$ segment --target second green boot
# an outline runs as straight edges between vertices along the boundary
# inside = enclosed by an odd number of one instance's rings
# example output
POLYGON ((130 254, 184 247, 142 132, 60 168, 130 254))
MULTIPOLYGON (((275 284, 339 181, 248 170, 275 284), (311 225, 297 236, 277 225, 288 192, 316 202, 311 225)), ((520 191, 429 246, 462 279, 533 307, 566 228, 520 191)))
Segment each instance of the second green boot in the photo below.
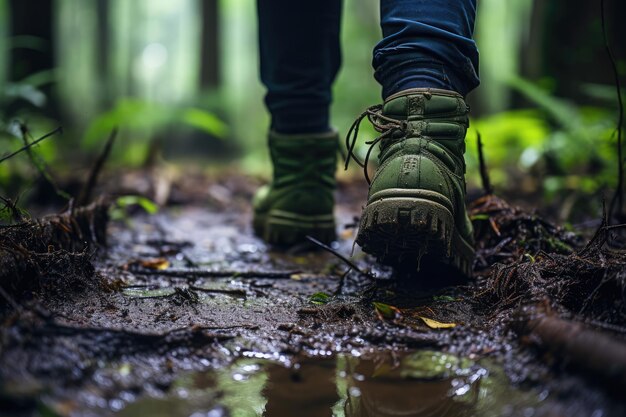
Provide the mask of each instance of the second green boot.
POLYGON ((335 239, 335 225, 333 213, 334 203, 335 174, 338 148, 338 134, 334 132, 314 134, 289 135, 269 132, 269 148, 274 171, 272 182, 259 190, 253 200, 253 225, 255 233, 269 243, 277 245, 291 245, 306 241, 305 237, 309 235, 323 242, 329 242, 335 239))
POLYGON ((467 276, 471 275, 474 252, 474 244, 472 227, 465 208, 465 136, 468 125, 468 108, 462 96, 452 91, 433 89, 410 89, 389 97, 383 106, 369 111, 368 118, 382 134, 377 141, 380 145, 379 166, 371 182, 367 203, 363 210, 356 241, 364 251, 374 255, 384 263, 395 264, 417 263, 418 268, 422 257, 449 264, 467 276))

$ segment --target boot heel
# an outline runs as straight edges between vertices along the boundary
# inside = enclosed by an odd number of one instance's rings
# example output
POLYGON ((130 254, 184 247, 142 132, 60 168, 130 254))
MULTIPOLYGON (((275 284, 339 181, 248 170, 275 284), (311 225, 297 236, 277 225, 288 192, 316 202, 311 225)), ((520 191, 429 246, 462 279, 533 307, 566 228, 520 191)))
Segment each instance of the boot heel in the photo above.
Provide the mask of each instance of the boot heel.
POLYGON ((471 274, 473 251, 469 245, 463 242, 455 227, 453 214, 445 205, 430 199, 410 197, 389 197, 368 203, 363 211, 356 240, 363 250, 375 256, 382 262, 393 265, 406 263, 411 260, 419 266, 422 256, 427 255, 429 259, 437 259, 452 265, 466 275, 471 274))

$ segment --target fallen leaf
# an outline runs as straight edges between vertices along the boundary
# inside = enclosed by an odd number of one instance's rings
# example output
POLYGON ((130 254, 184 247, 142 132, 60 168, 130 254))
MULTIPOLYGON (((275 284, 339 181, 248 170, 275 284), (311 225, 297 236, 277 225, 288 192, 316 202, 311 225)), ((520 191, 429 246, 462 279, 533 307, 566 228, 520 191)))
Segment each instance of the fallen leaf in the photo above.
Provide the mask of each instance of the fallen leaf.
POLYGON ((470 216, 470 220, 472 221, 485 220, 489 220, 490 216, 488 214, 484 214, 480 213, 482 214, 477 214, 470 216))
POLYGON ((398 308, 384 303, 378 302, 372 302, 379 317, 389 319, 394 319, 397 317, 401 316, 401 312, 398 308))
POLYGON ((441 296, 434 296, 433 299, 434 301, 449 302, 453 302, 457 300, 453 297, 448 295, 443 295, 441 296))
POLYGON ((118 371, 121 376, 128 376, 130 373, 132 369, 131 365, 129 363, 126 363, 122 364, 118 370, 118 371))
POLYGON ((452 328, 456 327, 456 323, 445 323, 439 322, 435 320, 421 316, 416 316, 419 318, 429 327, 435 329, 441 329, 452 328))
POLYGON ((163 270, 167 269, 170 265, 169 261, 167 259, 163 258, 153 258, 155 259, 151 259, 143 260, 140 262, 142 267, 150 269, 159 270, 163 270))
POLYGON ((331 300, 331 296, 325 293, 321 292, 316 292, 318 293, 313 294, 309 299, 310 302, 314 304, 321 305, 326 304, 331 300))
POLYGON ((353 237, 354 231, 354 229, 343 229, 340 234, 340 238, 344 240, 347 240, 353 237))

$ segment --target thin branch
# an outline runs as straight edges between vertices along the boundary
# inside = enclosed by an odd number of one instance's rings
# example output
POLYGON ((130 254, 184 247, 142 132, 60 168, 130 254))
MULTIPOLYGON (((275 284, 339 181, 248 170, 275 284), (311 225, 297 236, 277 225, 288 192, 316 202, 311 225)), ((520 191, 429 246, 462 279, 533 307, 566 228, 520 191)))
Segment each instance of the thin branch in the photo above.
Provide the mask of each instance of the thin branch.
POLYGON ((76 203, 79 206, 88 204, 91 199, 91 196, 96 185, 100 173, 104 165, 110 154, 112 147, 117 136, 118 130, 116 126, 111 132, 103 150, 96 161, 89 175, 88 180, 84 185, 80 193, 76 203))
MULTIPOLYGON (((224 294, 238 296, 247 296, 247 292, 242 289, 233 289, 207 288, 193 285, 189 285, 186 289, 190 290, 209 293, 224 294)), ((171 289, 171 287, 162 287, 154 285, 128 285, 123 287, 123 289, 148 289, 153 291, 156 290, 171 289)), ((175 292, 166 294, 150 296, 142 296, 136 298, 143 299, 150 299, 167 298, 181 293, 175 291, 175 292)), ((181 289, 184 290, 185 288, 181 289)))
POLYGON ((243 297, 247 296, 247 291, 240 289, 226 289, 208 288, 190 285, 188 289, 202 292, 224 294, 238 296, 243 296, 243 297))
POLYGON ((4 209, 10 212, 12 217, 13 221, 19 224, 25 222, 26 220, 22 214, 21 210, 17 206, 19 200, 19 196, 15 202, 8 198, 3 198, 5 197, 0 196, 0 200, 4 203, 4 208, 0 208, 0 212, 4 209))
POLYGON ((480 173, 481 178, 484 192, 488 195, 493 194, 493 188, 490 181, 490 177, 486 166, 483 149, 483 146, 480 132, 477 132, 477 144, 479 161, 480 173))
POLYGON ((601 24, 605 49, 610 62, 616 88, 619 112, 617 128, 618 174, 618 183, 616 191, 611 201, 609 209, 609 222, 615 209, 616 201, 618 205, 617 214, 620 219, 624 218, 623 208, 624 190, 624 162, 622 144, 622 135, 624 116, 624 106, 622 101, 619 74, 614 56, 609 43, 606 24, 604 0, 600 0, 601 24))
POLYGON ((342 294, 347 280, 348 275, 352 272, 352 268, 348 268, 345 273, 341 275, 339 284, 337 288, 334 293, 335 296, 340 295, 342 294))
POLYGON ((180 269, 169 269, 159 270, 143 269, 131 270, 130 272, 136 275, 154 275, 187 279, 206 278, 257 278, 280 279, 289 279, 295 274, 297 274, 301 271, 243 271, 221 270, 208 270, 189 268, 184 268, 180 269))
POLYGON ((14 152, 1 158, 0 159, 0 163, 4 162, 4 161, 9 159, 20 153, 29 149, 33 146, 50 137, 56 135, 54 134, 62 133, 63 130, 62 127, 58 127, 58 128, 51 132, 50 132, 36 140, 28 144, 14 152))
POLYGON ((368 277, 373 278, 371 274, 367 273, 362 270, 353 262, 343 255, 333 249, 327 245, 312 237, 307 235, 306 238, 313 243, 328 252, 332 254, 345 263, 352 269, 356 271, 362 275, 368 277))
POLYGON ((0 288, 0 294, 13 308, 16 312, 20 313, 22 312, 22 308, 5 290, 1 285, 0 288))
MULTIPOLYGON (((26 152, 31 162, 41 175, 52 187, 57 195, 67 200, 71 200, 72 196, 60 188, 50 172, 50 170, 42 157, 34 153, 29 147, 26 152)), ((20 128, 22 135, 22 139, 26 148, 29 144, 29 139, 33 139, 26 124, 20 123, 20 128)))

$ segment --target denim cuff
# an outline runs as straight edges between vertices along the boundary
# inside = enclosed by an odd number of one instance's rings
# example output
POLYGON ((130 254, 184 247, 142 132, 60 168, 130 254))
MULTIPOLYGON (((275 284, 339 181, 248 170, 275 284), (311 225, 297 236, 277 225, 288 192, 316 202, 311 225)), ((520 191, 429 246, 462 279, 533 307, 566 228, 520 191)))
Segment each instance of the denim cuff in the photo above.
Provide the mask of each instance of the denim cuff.
POLYGON ((454 91, 465 97, 468 93, 479 85, 479 78, 470 59, 464 57, 459 65, 450 65, 436 60, 426 59, 420 54, 400 54, 391 56, 386 56, 384 60, 380 59, 375 72, 375 77, 382 87, 383 100, 396 93, 411 88, 436 88, 454 91))

